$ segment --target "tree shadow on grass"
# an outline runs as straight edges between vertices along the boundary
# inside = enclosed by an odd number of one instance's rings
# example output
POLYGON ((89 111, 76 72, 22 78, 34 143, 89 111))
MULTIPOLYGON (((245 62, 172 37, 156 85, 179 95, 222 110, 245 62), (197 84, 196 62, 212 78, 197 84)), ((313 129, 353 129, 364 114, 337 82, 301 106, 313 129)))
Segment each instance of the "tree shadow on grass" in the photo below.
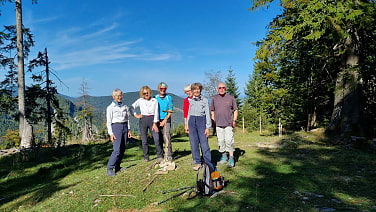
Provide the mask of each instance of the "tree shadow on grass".
MULTIPOLYGON (((212 162, 213 164, 217 165, 220 160, 220 159, 222 156, 222 154, 217 150, 211 150, 212 162)), ((236 164, 238 162, 240 157, 244 155, 247 152, 244 150, 239 148, 235 148, 234 155, 234 159, 236 164)))
MULTIPOLYGON (((375 153, 353 149, 346 149, 336 146, 330 146, 324 143, 314 143, 304 138, 297 141, 295 137, 290 139, 294 145, 282 145, 278 147, 251 147, 256 149, 251 160, 248 156, 237 165, 242 167, 242 173, 238 173, 238 169, 226 169, 223 174, 231 181, 225 189, 225 193, 214 198, 199 197, 189 204, 176 203, 175 211, 199 211, 204 208, 208 211, 325 211, 374 211, 376 204, 376 186, 373 182, 375 177, 376 169, 375 163, 376 157, 375 153)), ((213 158, 219 160, 220 155, 219 151, 212 151, 213 158)), ((245 152, 237 150, 239 157, 245 156, 245 152)))
MULTIPOLYGON (((0 158, 0 205, 8 203, 20 198, 12 207, 16 210, 19 206, 26 205, 34 205, 47 199, 57 192, 73 185, 65 186, 59 186, 59 181, 73 172, 82 170, 89 171, 105 166, 112 151, 112 145, 109 141, 104 143, 99 143, 82 145, 78 144, 71 145, 55 148, 38 148, 28 151, 22 151, 16 154, 5 156, 0 158)), ((126 150, 125 157, 133 157, 132 152, 126 150)), ((127 148, 134 148, 135 145, 127 144, 127 148)))

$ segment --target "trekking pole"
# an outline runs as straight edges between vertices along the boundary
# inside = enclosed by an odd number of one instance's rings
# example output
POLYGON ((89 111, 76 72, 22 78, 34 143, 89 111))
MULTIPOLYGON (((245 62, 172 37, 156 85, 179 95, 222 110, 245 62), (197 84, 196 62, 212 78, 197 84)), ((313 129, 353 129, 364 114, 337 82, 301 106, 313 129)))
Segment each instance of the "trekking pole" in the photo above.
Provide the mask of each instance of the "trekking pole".
POLYGON ((188 189, 187 189, 183 191, 168 198, 157 203, 154 204, 157 205, 158 205, 163 203, 176 197, 180 196, 188 191, 192 189, 192 188, 188 189))
POLYGON ((164 195, 165 193, 175 191, 187 189, 191 189, 195 187, 196 186, 191 186, 187 187, 184 187, 173 189, 161 191, 164 195))

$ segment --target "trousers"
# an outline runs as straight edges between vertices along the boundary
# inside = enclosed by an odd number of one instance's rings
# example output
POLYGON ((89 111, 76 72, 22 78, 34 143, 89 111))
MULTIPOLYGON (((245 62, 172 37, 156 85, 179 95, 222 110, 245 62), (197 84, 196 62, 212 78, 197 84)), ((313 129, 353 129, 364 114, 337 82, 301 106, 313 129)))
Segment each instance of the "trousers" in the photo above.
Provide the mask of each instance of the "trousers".
POLYGON ((126 145, 126 141, 128 136, 128 128, 127 123, 115 123, 111 125, 111 127, 116 139, 113 143, 113 150, 107 164, 107 168, 110 169, 120 169, 120 165, 122 158, 123 160, 126 145))

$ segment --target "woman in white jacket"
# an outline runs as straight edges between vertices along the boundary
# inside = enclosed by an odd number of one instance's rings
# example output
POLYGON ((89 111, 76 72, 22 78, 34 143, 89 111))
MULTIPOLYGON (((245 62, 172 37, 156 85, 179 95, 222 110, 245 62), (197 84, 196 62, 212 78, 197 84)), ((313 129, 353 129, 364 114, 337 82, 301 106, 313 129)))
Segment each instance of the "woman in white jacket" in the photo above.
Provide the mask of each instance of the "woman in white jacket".
POLYGON ((139 93, 140 97, 133 103, 130 111, 135 117, 139 119, 139 128, 141 136, 143 153, 145 162, 150 160, 149 156, 148 139, 148 129, 153 137, 155 145, 157 157, 157 161, 160 162, 163 160, 163 151, 162 146, 159 140, 158 128, 157 124, 159 120, 158 101, 154 98, 152 98, 152 90, 147 86, 142 86, 139 93), (136 114, 136 108, 140 108, 140 114, 136 114))

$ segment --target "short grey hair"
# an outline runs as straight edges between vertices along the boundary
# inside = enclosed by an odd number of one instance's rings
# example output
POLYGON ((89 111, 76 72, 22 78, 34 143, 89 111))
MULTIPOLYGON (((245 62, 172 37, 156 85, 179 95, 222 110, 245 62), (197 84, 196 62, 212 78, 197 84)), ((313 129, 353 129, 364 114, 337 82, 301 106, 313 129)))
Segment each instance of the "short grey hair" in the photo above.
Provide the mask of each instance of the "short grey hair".
POLYGON ((119 93, 122 94, 123 92, 119 89, 114 89, 112 92, 112 96, 114 96, 119 93))

